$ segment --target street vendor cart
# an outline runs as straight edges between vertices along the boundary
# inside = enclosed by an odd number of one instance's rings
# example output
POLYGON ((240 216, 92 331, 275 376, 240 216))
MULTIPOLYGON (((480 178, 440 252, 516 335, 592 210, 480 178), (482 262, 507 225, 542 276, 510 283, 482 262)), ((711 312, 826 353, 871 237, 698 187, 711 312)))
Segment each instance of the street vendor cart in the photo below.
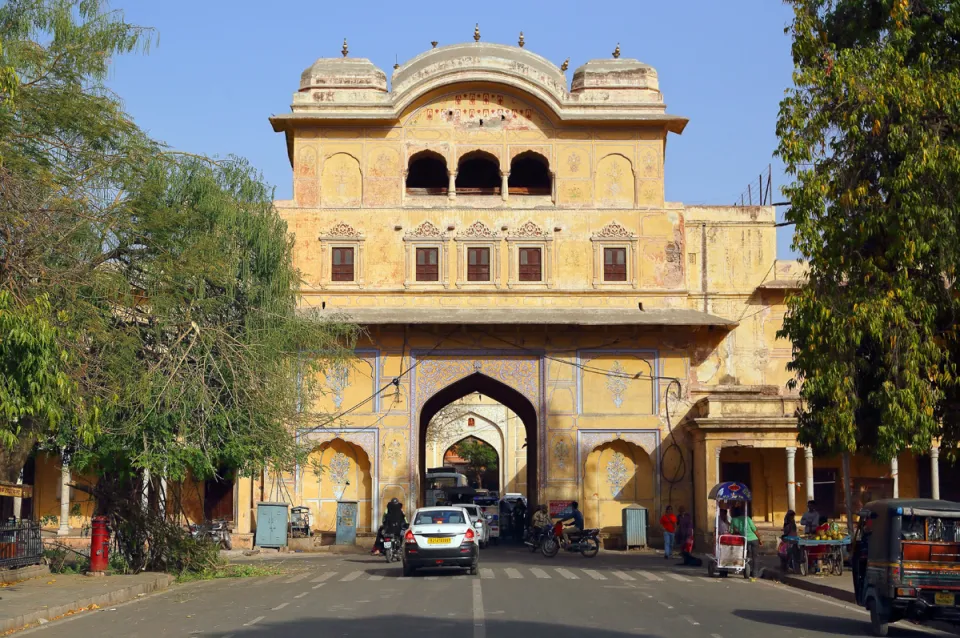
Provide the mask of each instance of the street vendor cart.
POLYGON ((725 576, 730 573, 743 574, 745 578, 749 577, 747 545, 747 540, 745 536, 727 533, 720 535, 720 510, 728 508, 732 505, 738 505, 744 507, 744 517, 749 516, 749 504, 752 498, 749 486, 739 482, 722 482, 713 487, 709 494, 707 499, 716 501, 714 550, 712 555, 706 555, 708 574, 712 577, 716 575, 725 576))
POLYGON ((781 539, 789 546, 787 551, 796 558, 788 563, 796 568, 800 575, 805 576, 809 573, 832 573, 839 576, 843 574, 844 549, 850 545, 850 537, 827 540, 794 536, 785 536, 781 539))

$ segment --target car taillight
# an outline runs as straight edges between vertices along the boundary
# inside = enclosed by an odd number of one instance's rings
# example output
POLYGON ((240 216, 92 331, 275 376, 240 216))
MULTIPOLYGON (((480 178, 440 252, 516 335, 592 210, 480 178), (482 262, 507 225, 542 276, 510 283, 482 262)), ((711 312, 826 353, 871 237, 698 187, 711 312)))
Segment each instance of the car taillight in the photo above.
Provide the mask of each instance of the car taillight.
POLYGON ((470 541, 472 542, 475 538, 475 534, 473 530, 468 528, 465 534, 465 539, 466 541, 470 541))
POLYGON ((412 544, 416 542, 414 536, 413 532, 411 530, 407 530, 407 531, 404 537, 405 542, 408 543, 412 544))

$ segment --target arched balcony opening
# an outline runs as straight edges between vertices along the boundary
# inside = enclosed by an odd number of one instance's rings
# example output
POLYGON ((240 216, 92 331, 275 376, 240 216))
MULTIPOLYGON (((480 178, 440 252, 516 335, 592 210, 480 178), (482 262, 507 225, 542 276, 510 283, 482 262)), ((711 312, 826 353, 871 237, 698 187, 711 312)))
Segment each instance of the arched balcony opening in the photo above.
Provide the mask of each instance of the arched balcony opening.
POLYGON ((538 153, 531 151, 527 151, 518 155, 512 160, 508 184, 508 191, 510 195, 552 195, 552 180, 547 159, 538 153))
POLYGON ((446 159, 438 153, 431 151, 422 151, 411 156, 409 160, 406 181, 406 190, 409 195, 446 195, 448 191, 449 180, 446 159))
POLYGON ((500 194, 502 183, 498 159, 491 154, 483 151, 474 151, 464 155, 459 161, 455 187, 458 195, 485 195, 500 194))

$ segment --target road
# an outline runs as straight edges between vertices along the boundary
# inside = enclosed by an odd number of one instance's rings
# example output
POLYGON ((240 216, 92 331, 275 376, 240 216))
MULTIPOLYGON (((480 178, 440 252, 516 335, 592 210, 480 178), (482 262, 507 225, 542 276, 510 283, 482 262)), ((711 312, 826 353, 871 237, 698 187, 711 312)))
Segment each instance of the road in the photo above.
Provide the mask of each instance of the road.
MULTIPOLYGON (((321 635, 327 637, 359 636, 461 638, 530 638, 535 635, 556 638, 682 637, 687 638, 813 638, 819 636, 867 636, 867 615, 851 606, 765 581, 750 582, 740 578, 708 579, 704 570, 679 567, 659 556, 603 553, 591 560, 572 553, 548 559, 520 548, 502 547, 482 551, 480 575, 471 577, 455 571, 424 571, 403 579, 400 566, 362 555, 316 555, 269 561, 283 566, 284 574, 257 578, 215 580, 181 586, 130 604, 82 614, 26 632, 48 638, 190 636, 216 638, 248 638, 321 635)), ((890 636, 947 635, 924 628, 898 624, 891 627, 890 636)))

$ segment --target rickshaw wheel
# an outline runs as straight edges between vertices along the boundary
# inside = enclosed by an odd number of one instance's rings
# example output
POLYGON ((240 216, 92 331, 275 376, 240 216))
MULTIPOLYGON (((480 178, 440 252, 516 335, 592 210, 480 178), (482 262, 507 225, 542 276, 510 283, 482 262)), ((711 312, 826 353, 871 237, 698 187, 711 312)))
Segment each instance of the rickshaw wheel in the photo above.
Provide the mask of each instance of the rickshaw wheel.
POLYGON ((842 576, 843 572, 843 562, 842 558, 838 557, 834 557, 832 568, 832 572, 837 576, 842 576))
POLYGON ((871 627, 872 631, 875 636, 884 637, 888 635, 889 625, 882 616, 878 608, 878 604, 875 600, 871 599, 868 603, 870 611, 871 627))
POLYGON ((807 576, 808 572, 808 559, 806 554, 806 550, 802 550, 800 554, 797 567, 800 575, 803 576, 807 576))
POLYGON ((715 564, 712 560, 708 560, 708 576, 712 578, 716 576, 716 568, 715 564))

